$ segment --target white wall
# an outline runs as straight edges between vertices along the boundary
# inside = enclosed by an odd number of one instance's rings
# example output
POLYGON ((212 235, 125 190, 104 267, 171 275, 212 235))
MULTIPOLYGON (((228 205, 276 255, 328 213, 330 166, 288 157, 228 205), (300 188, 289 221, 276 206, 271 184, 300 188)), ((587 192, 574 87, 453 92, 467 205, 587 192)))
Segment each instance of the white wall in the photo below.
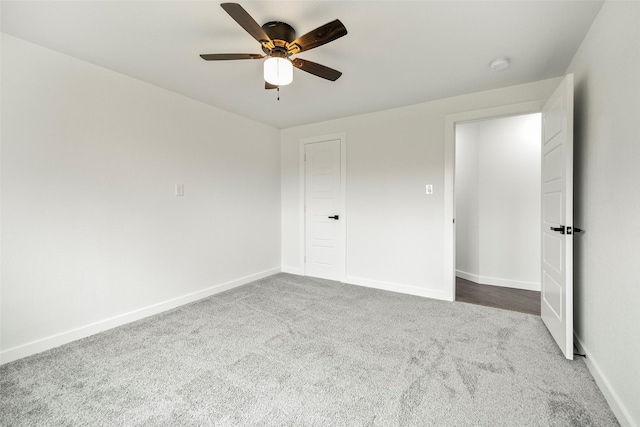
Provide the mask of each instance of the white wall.
POLYGON ((279 271, 280 261, 280 131, 4 34, 2 41, 2 254, 1 349, 4 362, 267 275, 279 271), (174 197, 174 184, 184 184, 184 197, 174 197))
POLYGON ((575 224, 586 231, 575 237, 574 294, 576 335, 587 354, 587 361, 623 425, 640 426, 640 297, 640 200, 638 186, 640 182, 640 133, 638 129, 640 114, 640 2, 606 2, 603 6, 567 71, 575 75, 576 90, 575 103, 575 187, 574 200, 575 224))
POLYGON ((540 291, 540 167, 541 117, 540 113, 458 124, 456 128, 456 267, 458 276, 480 283, 540 291))
POLYGON ((380 112, 282 130, 282 268, 286 271, 301 273, 303 268, 299 261, 300 246, 299 223, 303 220, 300 201, 299 146, 299 138, 342 132, 347 133, 347 202, 346 213, 347 235, 346 282, 443 299, 449 284, 444 277, 444 228, 444 150, 445 116, 449 114, 547 98, 560 80, 551 79, 545 81, 456 97, 380 112), (434 195, 425 195, 425 184, 434 184, 434 195))

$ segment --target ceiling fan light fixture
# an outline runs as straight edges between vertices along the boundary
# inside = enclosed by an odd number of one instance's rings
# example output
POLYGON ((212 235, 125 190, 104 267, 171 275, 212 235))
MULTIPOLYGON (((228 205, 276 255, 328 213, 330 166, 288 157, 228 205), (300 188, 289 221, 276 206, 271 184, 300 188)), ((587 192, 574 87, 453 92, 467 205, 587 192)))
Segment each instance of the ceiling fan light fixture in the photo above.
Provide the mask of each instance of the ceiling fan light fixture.
POLYGON ((278 86, 283 86, 292 83, 293 79, 293 66, 290 60, 286 58, 274 57, 270 57, 264 61, 264 80, 271 84, 278 86))

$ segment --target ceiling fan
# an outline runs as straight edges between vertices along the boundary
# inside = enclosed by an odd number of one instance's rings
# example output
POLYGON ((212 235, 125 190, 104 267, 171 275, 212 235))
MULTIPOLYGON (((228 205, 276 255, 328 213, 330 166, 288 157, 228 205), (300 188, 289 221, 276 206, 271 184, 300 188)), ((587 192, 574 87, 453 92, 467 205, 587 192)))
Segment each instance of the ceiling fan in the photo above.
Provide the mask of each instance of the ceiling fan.
POLYGON ((299 58, 290 58, 291 56, 323 45, 333 41, 347 34, 347 30, 340 20, 336 19, 311 31, 300 37, 296 38, 296 33, 293 27, 286 23, 276 21, 268 22, 261 26, 237 3, 222 3, 221 7, 243 28, 260 43, 264 54, 240 54, 236 53, 206 54, 199 55, 205 60, 209 61, 224 60, 257 59, 267 58, 264 63, 265 89, 273 89, 291 83, 293 78, 293 67, 331 81, 337 80, 342 74, 341 72, 317 63, 299 58))

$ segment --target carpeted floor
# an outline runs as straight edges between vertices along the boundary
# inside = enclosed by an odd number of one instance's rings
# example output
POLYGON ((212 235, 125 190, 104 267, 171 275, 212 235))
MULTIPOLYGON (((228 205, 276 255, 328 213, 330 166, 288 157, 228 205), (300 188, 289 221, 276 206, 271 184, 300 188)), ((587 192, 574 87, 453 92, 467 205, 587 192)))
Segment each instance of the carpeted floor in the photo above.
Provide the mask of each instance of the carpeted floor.
POLYGON ((537 316, 455 302, 450 303, 280 273, 242 287, 0 367, 0 426, 258 426, 607 426, 618 424, 582 360, 566 361, 537 316))

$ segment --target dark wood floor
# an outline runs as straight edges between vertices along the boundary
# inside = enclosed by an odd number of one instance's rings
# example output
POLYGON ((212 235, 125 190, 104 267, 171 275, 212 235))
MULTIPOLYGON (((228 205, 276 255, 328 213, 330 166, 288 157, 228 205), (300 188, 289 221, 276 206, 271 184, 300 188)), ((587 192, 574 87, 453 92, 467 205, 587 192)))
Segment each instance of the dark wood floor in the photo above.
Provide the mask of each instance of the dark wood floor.
POLYGON ((486 285, 482 285, 460 278, 456 278, 456 301, 464 302, 503 309, 531 314, 540 315, 540 292, 486 285))

